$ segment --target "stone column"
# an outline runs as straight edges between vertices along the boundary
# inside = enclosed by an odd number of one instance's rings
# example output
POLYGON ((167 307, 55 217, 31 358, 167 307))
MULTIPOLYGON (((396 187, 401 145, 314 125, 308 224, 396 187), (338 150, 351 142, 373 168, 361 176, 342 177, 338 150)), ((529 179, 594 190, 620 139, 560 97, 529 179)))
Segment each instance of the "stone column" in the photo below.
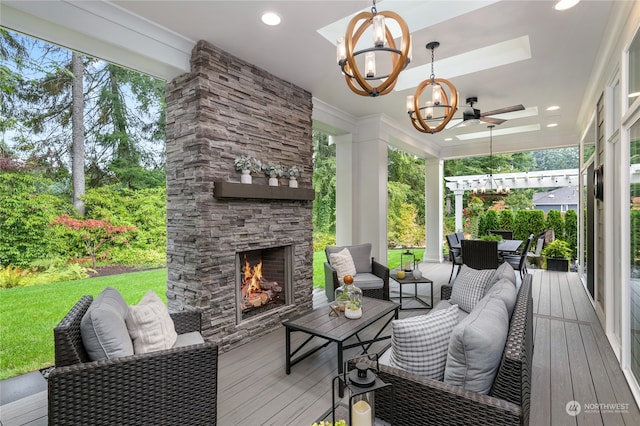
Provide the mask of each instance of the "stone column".
POLYGON ((426 243, 425 256, 424 261, 442 263, 443 240, 443 161, 436 158, 426 160, 425 185, 425 201, 426 231, 426 243))

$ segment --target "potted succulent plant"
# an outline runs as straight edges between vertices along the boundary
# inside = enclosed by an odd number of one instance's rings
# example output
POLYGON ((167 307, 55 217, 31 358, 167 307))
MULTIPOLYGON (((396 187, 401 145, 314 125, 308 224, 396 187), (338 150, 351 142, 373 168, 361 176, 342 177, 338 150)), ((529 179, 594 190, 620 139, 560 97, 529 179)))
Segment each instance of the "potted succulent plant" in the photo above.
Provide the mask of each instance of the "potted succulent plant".
POLYGON ((297 179, 301 174, 301 170, 295 165, 288 167, 286 171, 284 172, 284 176, 289 179, 289 187, 296 188, 298 187, 297 179))
POLYGON ((546 269, 550 271, 560 271, 567 272, 569 269, 569 263, 572 253, 568 243, 562 240, 557 239, 545 246, 541 253, 546 259, 546 269))
POLYGON ((281 165, 273 162, 268 162, 261 167, 266 176, 269 177, 269 186, 278 186, 278 178, 283 176, 283 171, 281 165))
POLYGON ((260 161, 250 156, 243 155, 234 159, 235 169, 242 172, 241 179, 241 183, 251 184, 252 182, 251 172, 256 172, 260 171, 261 167, 260 161))

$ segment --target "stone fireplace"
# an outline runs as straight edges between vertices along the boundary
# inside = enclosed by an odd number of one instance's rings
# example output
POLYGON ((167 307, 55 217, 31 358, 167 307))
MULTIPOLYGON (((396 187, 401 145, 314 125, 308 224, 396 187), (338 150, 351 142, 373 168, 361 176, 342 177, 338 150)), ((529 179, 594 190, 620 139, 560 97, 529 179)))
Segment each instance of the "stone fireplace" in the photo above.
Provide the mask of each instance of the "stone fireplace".
POLYGON ((256 250, 244 251, 237 254, 236 261, 236 301, 237 323, 239 324, 244 320, 268 312, 272 309, 291 303, 291 285, 292 267, 291 246, 283 246, 256 250))
POLYGON ((313 284, 312 213, 312 101, 309 93, 227 53, 201 40, 192 51, 191 72, 168 82, 166 93, 167 111, 167 297, 170 310, 197 309, 203 313, 202 333, 207 341, 217 341, 222 352, 281 326, 282 321, 311 308, 313 284), (262 161, 279 163, 285 167, 296 165, 304 171, 298 180, 298 188, 288 188, 286 179, 280 178, 280 187, 268 187, 266 176, 254 173, 252 185, 240 184, 240 172, 235 170, 234 159, 242 155, 249 155, 262 161), (258 294, 244 299, 241 285, 246 271, 245 254, 251 271, 257 264, 255 257, 258 252, 262 258, 263 274, 266 263, 277 262, 280 275, 264 275, 258 294))

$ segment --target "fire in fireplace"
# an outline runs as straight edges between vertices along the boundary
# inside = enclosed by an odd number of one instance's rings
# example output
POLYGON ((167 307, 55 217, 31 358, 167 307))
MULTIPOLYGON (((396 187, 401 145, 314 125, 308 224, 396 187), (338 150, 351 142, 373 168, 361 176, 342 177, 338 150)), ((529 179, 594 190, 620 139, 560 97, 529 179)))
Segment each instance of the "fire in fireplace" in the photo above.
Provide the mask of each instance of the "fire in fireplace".
POLYGON ((263 249, 240 252, 237 256, 238 296, 237 308, 239 321, 243 320, 286 304, 289 296, 287 290, 290 286, 291 268, 291 250, 290 246, 263 249))

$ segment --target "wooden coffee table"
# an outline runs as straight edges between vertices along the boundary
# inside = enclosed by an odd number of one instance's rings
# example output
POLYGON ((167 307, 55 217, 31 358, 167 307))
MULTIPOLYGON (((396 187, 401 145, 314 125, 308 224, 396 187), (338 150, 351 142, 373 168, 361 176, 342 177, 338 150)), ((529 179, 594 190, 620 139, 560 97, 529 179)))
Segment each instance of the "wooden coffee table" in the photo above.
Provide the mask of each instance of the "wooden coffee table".
POLYGON ((380 336, 393 319, 398 319, 399 305, 393 302, 363 297, 363 316, 358 319, 351 319, 345 318, 342 313, 339 317, 329 315, 330 307, 319 308, 283 323, 286 330, 286 374, 290 374, 292 366, 333 342, 337 344, 337 352, 338 372, 343 374, 343 351, 360 345, 363 350, 362 354, 366 354, 373 343, 381 340, 390 339, 390 336, 380 336), (294 350, 291 350, 291 332, 304 332, 310 336, 294 350), (362 340, 359 333, 379 322, 382 326, 377 331, 374 337, 368 340, 362 340), (294 358, 315 336, 326 340, 326 342, 308 350, 294 358), (345 345, 345 341, 354 336, 358 339, 356 343, 345 345))

